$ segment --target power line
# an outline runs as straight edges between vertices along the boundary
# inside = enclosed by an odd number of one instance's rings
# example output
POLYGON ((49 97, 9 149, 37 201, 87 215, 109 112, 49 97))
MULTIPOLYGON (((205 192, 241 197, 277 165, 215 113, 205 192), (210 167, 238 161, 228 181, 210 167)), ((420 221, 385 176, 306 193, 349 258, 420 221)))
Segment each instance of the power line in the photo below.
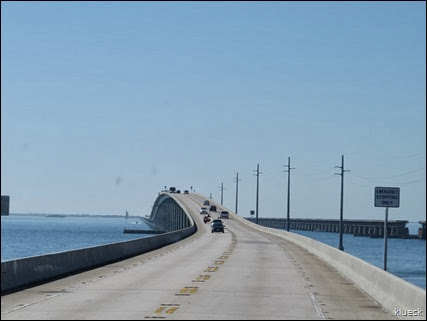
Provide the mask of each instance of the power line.
POLYGON ((333 176, 327 176, 329 177, 325 177, 318 179, 312 180, 312 182, 319 182, 332 179, 335 177, 333 176))
MULTIPOLYGON (((420 152, 416 153, 407 155, 393 155, 381 153, 370 153, 368 158, 372 161, 376 162, 393 161, 405 159, 417 158, 421 157, 425 157, 425 152, 420 152)), ((366 159, 367 157, 366 153, 354 152, 350 153, 347 153, 347 156, 350 156, 351 159, 366 159)))
POLYGON ((402 173, 397 175, 381 177, 368 177, 364 176, 354 175, 355 177, 367 180, 376 179, 390 179, 404 176, 412 174, 426 169, 424 168, 420 168, 418 169, 402 173))
POLYGON ((380 162, 387 161, 400 160, 405 159, 416 158, 420 156, 425 156, 425 153, 421 152, 417 153, 408 155, 395 155, 377 154, 371 154, 371 156, 370 158, 374 161, 382 161, 380 162))
POLYGON ((425 178, 421 178, 423 179, 419 179, 403 183, 398 183, 398 185, 403 186, 409 185, 417 183, 424 181, 425 181, 425 178))
MULTIPOLYGON (((330 174, 333 169, 334 171, 334 167, 331 167, 326 170, 325 169, 317 171, 316 173, 309 173, 300 172, 299 176, 300 175, 307 177, 314 177, 312 178, 323 176, 324 174, 330 174)), ((330 177, 329 175, 327 176, 330 177)))
MULTIPOLYGON (((414 184, 422 182, 426 180, 425 178, 420 178, 422 179, 411 180, 413 181, 401 182, 395 182, 394 184, 398 186, 405 186, 414 184)), ((362 184, 350 181, 349 184, 357 186, 366 187, 370 187, 374 186, 377 182, 371 181, 373 182, 362 184)))

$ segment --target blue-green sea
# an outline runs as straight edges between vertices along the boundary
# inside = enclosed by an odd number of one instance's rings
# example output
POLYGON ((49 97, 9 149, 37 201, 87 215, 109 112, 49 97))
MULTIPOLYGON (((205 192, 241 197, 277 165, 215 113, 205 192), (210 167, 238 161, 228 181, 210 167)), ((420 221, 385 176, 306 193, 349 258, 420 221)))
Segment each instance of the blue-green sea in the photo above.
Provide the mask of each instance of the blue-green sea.
POLYGON ((1 216, 1 261, 41 255, 83 248, 118 242, 144 237, 152 236, 152 234, 123 234, 124 228, 137 229, 150 229, 141 219, 135 218, 96 216, 53 216, 21 214, 23 215, 12 214, 8 216, 1 216))

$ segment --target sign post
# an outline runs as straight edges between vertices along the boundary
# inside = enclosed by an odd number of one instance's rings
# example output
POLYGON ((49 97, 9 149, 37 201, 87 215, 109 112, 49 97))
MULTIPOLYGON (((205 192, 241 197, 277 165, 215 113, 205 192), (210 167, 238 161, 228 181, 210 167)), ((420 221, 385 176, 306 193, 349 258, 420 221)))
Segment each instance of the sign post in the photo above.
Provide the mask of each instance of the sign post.
POLYGON ((388 211, 389 207, 386 207, 385 215, 384 228, 384 264, 384 271, 388 270, 387 269, 387 249, 388 231, 388 211))
POLYGON ((386 207, 385 213, 384 230, 384 270, 387 271, 387 251, 388 223, 388 211, 389 207, 400 207, 400 188, 396 187, 375 187, 375 207, 386 207))

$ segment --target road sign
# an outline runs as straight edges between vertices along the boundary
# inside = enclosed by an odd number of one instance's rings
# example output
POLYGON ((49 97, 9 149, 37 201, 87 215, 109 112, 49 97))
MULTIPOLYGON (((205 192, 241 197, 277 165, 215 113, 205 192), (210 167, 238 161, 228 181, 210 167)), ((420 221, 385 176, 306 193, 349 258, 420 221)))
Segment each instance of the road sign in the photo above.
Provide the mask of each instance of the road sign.
POLYGON ((375 207, 399 207, 400 203, 400 188, 396 187, 375 187, 375 207))

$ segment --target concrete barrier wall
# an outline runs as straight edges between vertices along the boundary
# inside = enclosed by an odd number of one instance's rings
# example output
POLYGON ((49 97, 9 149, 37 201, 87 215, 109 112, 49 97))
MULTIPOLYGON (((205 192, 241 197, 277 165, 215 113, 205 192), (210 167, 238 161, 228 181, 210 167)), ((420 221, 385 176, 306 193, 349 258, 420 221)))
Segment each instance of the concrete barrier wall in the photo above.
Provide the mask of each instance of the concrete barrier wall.
POLYGON ((99 246, 63 252, 8 261, 1 263, 1 293, 15 291, 34 284, 47 281, 84 270, 107 264, 147 252, 181 240, 196 232, 196 225, 190 227, 182 230, 134 240, 115 243, 99 246))
POLYGON ((418 319, 425 320, 426 316, 426 291, 390 273, 345 252, 315 240, 299 235, 285 231, 260 226, 250 222, 238 216, 233 212, 229 210, 233 218, 254 229, 280 237, 297 244, 320 258, 358 286, 363 291, 382 306, 386 311, 400 319, 418 319), (409 316, 399 316, 399 312, 406 311, 413 311, 418 314, 421 309, 423 315, 409 316))
MULTIPOLYGON (((1 293, 5 293, 12 292, 39 283, 46 282, 53 279, 58 278, 74 273, 114 262, 145 253, 181 240, 195 233, 197 228, 192 217, 184 205, 172 196, 172 197, 183 210, 190 221, 191 226, 183 229, 140 239, 115 243, 70 251, 63 252, 8 261, 1 263, 1 293)), ((156 199, 155 204, 159 205, 171 196, 163 194, 156 199)))

